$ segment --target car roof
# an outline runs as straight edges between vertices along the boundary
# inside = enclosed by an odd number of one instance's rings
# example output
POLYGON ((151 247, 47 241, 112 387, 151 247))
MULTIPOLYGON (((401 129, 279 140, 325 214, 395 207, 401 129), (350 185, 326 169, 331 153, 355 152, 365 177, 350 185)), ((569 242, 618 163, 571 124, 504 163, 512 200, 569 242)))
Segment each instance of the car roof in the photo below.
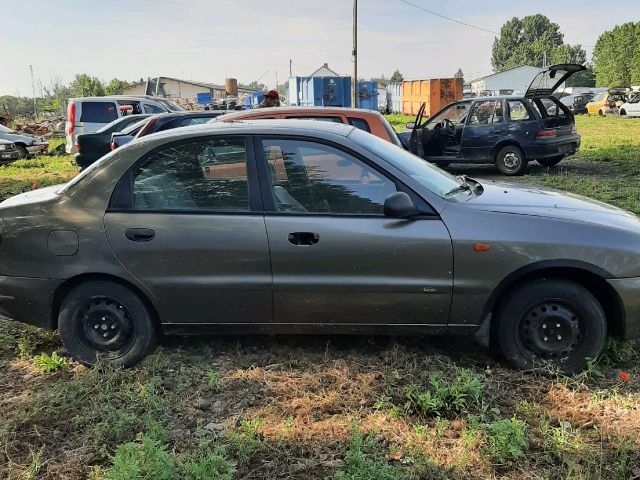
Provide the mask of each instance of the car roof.
POLYGON ((250 115, 287 114, 293 113, 306 114, 322 114, 326 115, 335 114, 363 114, 368 115, 372 114, 377 115, 380 113, 376 111, 367 109, 344 107, 331 107, 315 106, 311 107, 295 106, 290 106, 288 107, 273 107, 256 109, 231 111, 226 114, 226 118, 230 118, 236 116, 250 115))
POLYGON ((143 96, 137 96, 115 95, 111 95, 107 96, 97 96, 79 97, 75 97, 69 98, 69 101, 102 101, 125 100, 148 100, 159 101, 154 98, 143 96))
POLYGON ((253 135, 281 134, 285 133, 290 136, 298 134, 303 135, 331 134, 343 137, 347 136, 356 128, 347 124, 328 122, 315 122, 307 120, 288 119, 284 120, 243 120, 230 123, 218 122, 181 127, 151 134, 139 140, 158 139, 168 137, 182 137, 191 134, 205 134, 209 133, 216 134, 223 133, 253 135))
POLYGON ((204 110, 202 111, 177 111, 165 112, 156 114, 158 118, 163 118, 186 117, 193 116, 210 117, 214 117, 222 115, 228 112, 224 110, 204 110))

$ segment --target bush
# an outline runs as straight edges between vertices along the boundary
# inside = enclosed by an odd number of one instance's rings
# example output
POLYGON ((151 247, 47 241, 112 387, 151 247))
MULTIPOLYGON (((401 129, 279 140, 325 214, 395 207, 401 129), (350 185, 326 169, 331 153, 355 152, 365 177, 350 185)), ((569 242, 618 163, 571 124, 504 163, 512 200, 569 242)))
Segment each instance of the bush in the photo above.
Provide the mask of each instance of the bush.
POLYGON ((176 480, 177 472, 173 457, 159 441, 147 436, 143 436, 140 442, 131 442, 119 446, 111 459, 113 465, 104 471, 103 479, 107 480, 176 480))
POLYGON ((425 391, 417 384, 409 384, 405 389, 405 409, 416 413, 428 415, 436 414, 440 416, 451 413, 456 414, 467 411, 473 406, 479 405, 484 388, 484 384, 480 376, 467 369, 458 369, 453 379, 447 379, 440 373, 431 375, 428 381, 429 385, 425 391))
POLYGON ((491 460, 498 463, 504 463, 518 459, 524 456, 528 445, 528 440, 526 434, 526 429, 527 425, 524 421, 514 418, 509 419, 502 419, 483 425, 482 428, 484 434, 485 442, 484 451, 491 460))
POLYGON ((57 352, 54 352, 50 355, 43 353, 34 357, 34 364, 35 368, 45 373, 53 373, 57 371, 67 369, 69 365, 69 360, 63 357, 58 356, 57 352))
POLYGON ((606 343, 603 355, 603 360, 608 364, 617 367, 627 365, 634 357, 636 353, 632 342, 619 340, 613 337, 608 337, 606 343))

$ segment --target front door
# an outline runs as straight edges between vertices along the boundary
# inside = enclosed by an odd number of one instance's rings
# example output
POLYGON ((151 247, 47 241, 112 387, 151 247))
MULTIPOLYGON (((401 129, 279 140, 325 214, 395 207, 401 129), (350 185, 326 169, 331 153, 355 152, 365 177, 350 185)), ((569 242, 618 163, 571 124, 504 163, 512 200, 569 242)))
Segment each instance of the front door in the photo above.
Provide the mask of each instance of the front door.
POLYGON ((482 100, 474 103, 469 114, 462 136, 462 153, 465 160, 474 161, 485 161, 490 160, 495 146, 501 138, 507 135, 503 100, 482 100))
POLYGON ((272 321, 271 269, 263 214, 261 209, 252 148, 245 138, 240 136, 213 136, 170 143, 148 154, 122 180, 110 209, 105 215, 105 228, 114 253, 125 268, 141 282, 151 294, 165 324, 238 323, 268 323, 272 321))
POLYGON ((274 296, 274 318, 277 323, 360 325, 445 325, 448 320, 451 297, 452 275, 452 248, 449 234, 439 217, 411 221, 385 217, 382 212, 384 200, 402 186, 366 160, 337 146, 312 141, 271 137, 258 140, 256 150, 264 156, 258 168, 263 177, 262 190, 265 194, 266 223, 272 262, 274 296))

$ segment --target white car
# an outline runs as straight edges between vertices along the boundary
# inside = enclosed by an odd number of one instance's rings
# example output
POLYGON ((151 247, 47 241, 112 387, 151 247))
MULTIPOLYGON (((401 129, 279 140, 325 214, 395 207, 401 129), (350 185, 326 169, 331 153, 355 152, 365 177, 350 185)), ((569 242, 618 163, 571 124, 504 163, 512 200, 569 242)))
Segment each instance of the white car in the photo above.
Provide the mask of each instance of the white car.
POLYGON ((78 134, 95 132, 99 129, 124 115, 131 114, 151 114, 175 111, 182 111, 181 107, 166 99, 147 96, 124 96, 117 95, 113 96, 70 98, 68 102, 66 128, 66 152, 72 154, 77 152, 76 139, 78 134))
POLYGON ((640 92, 630 92, 628 96, 628 101, 621 106, 619 111, 621 116, 636 117, 640 117, 640 92))

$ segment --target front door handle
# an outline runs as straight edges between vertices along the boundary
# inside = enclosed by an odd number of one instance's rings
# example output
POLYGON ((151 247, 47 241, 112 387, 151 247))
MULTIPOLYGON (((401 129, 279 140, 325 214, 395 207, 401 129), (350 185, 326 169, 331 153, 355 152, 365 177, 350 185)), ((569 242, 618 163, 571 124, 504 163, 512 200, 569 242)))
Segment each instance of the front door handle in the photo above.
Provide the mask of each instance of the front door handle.
POLYGON ((293 232, 288 234, 288 240, 292 245, 301 246, 309 246, 317 244, 319 241, 319 234, 311 232, 293 232))
POLYGON ((153 229, 145 228, 128 228, 125 232, 126 238, 132 241, 141 242, 146 242, 152 240, 155 236, 155 232, 153 229))

